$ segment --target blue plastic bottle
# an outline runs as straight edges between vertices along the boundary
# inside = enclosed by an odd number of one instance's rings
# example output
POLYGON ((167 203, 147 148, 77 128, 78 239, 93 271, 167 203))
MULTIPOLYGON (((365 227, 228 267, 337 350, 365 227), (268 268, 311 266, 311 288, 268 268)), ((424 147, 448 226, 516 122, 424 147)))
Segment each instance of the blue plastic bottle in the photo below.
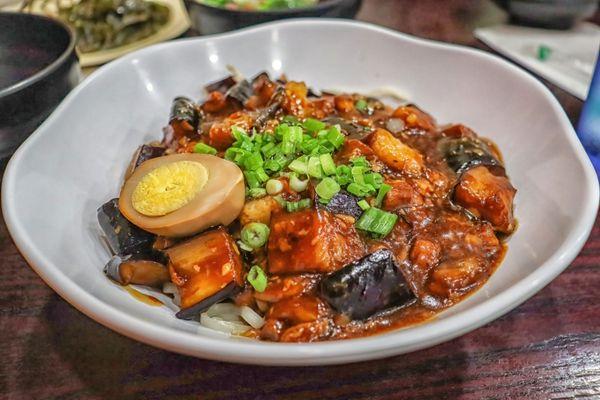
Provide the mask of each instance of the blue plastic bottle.
POLYGON ((597 174, 600 176, 600 57, 596 63, 594 75, 589 89, 587 98, 584 105, 577 128, 577 133, 593 164, 597 174))

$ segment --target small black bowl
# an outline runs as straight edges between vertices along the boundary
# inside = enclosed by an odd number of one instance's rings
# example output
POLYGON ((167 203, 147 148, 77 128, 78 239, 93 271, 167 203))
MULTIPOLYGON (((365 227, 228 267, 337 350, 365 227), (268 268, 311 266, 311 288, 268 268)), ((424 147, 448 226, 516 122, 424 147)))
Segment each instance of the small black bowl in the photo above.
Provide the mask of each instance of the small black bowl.
POLYGON ((211 34, 224 32, 262 23, 280 19, 314 17, 343 18, 354 18, 361 6, 363 0, 323 0, 313 6, 293 9, 280 9, 268 11, 255 11, 233 10, 217 7, 210 6, 199 2, 199 0, 184 0, 193 26, 195 30, 202 34, 211 34))
POLYGON ((0 12, 0 160, 5 159, 41 124, 72 88, 80 81, 80 70, 75 48, 75 39, 71 30, 64 24, 56 20, 42 16, 22 13, 0 12))
POLYGON ((575 25, 579 21, 592 16, 598 7, 598 0, 494 0, 510 14, 512 22, 523 25, 551 29, 568 29, 575 25))

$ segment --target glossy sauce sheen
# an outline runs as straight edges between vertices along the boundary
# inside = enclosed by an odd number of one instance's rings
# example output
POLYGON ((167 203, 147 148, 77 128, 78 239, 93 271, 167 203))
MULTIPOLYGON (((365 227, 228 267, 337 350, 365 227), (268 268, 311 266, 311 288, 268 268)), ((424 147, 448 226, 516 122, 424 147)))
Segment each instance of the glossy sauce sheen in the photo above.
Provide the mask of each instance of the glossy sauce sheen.
MULTIPOLYGON (((420 323, 459 301, 485 283, 503 258, 506 250, 501 239, 514 230, 515 224, 512 214, 512 199, 515 193, 501 164, 502 159, 496 147, 463 125, 439 126, 431 116, 415 106, 407 105, 393 109, 376 100, 357 95, 309 95, 303 83, 270 80, 264 73, 252 82, 253 95, 241 102, 227 97, 223 88, 214 85, 205 103, 199 105, 201 120, 197 128, 179 121, 171 121, 172 134, 165 142, 174 152, 192 152, 196 143, 203 142, 216 148, 220 156, 234 142, 230 127, 235 125, 249 132, 259 119, 262 132, 271 132, 286 114, 301 120, 308 117, 340 124, 347 137, 344 146, 333 154, 336 165, 345 164, 355 157, 364 156, 369 162, 372 170, 383 175, 385 183, 392 186, 380 208, 400 216, 393 230, 384 238, 374 239, 356 228, 353 216, 318 206, 295 212, 288 212, 268 196, 257 200, 247 199, 238 224, 234 223, 228 229, 230 236, 239 237, 240 225, 255 221, 268 224, 271 231, 266 247, 244 256, 243 276, 252 264, 259 264, 270 278, 265 292, 258 293, 246 282, 235 300, 239 304, 249 305, 265 315, 265 326, 248 335, 271 341, 317 341, 363 336, 420 323), (364 320, 350 320, 346 315, 338 313, 319 295, 320 281, 332 273, 381 249, 391 252, 396 267, 416 297, 411 301, 384 309, 364 320), (440 144, 459 138, 479 145, 472 160, 457 171, 449 164, 440 144), (461 191, 462 198, 453 198, 464 173, 482 169, 461 191), (358 110, 355 106, 360 99, 368 101, 368 110, 358 110), (272 106, 275 101, 281 102, 279 108, 272 106)), ((314 195, 313 188, 298 194, 291 190, 284 178, 282 198, 296 200, 314 195)))

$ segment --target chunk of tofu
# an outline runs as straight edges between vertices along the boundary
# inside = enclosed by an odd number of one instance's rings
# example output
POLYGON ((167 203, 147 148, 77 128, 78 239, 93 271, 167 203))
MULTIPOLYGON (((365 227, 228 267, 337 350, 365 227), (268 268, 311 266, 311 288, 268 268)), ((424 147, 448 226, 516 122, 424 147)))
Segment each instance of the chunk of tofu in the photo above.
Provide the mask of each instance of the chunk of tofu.
POLYGON ((283 211, 274 214, 271 221, 271 232, 268 244, 268 256, 269 272, 276 274, 293 274, 305 272, 332 272, 363 256, 365 252, 365 247, 353 224, 322 209, 310 209, 291 213, 283 211))
POLYGON ((401 180, 389 180, 385 182, 392 187, 385 197, 383 203, 383 209, 390 211, 405 207, 413 207, 423 205, 424 199, 422 195, 418 193, 408 181, 400 179, 401 180))
POLYGON ((505 233, 509 233, 513 231, 515 227, 513 212, 513 201, 516 191, 506 176, 499 176, 492 174, 486 166, 478 166, 463 173, 458 184, 455 189, 454 194, 454 201, 476 216, 486 220, 490 222, 496 231, 505 233))
POLYGON ((223 151, 233 144, 234 138, 231 129, 233 126, 237 126, 244 130, 249 131, 253 125, 254 121, 253 117, 245 112, 240 111, 232 114, 226 118, 221 122, 217 122, 212 125, 209 131, 209 137, 208 144, 214 147, 219 151, 223 151))
POLYGON ((315 321, 318 318, 325 313, 326 307, 321 300, 314 296, 299 296, 285 299, 274 304, 269 311, 266 316, 267 319, 273 319, 282 320, 292 325, 302 323, 315 321))
POLYGON ((267 287, 263 292, 254 292, 254 297, 255 299, 270 303, 274 303, 290 297, 298 296, 315 288, 319 280, 319 275, 305 274, 306 275, 277 276, 270 278, 267 287))
POLYGON ((232 238, 223 227, 203 233, 168 249, 164 252, 169 259, 169 271, 173 282, 178 286, 181 297, 181 306, 185 309, 213 295, 223 289, 232 282, 240 286, 243 282, 241 257, 232 238))
POLYGON ((272 212, 280 208, 277 202, 270 196, 266 196, 259 199, 252 200, 245 203, 240 215, 240 222, 243 226, 252 222, 258 222, 269 225, 272 212))
POLYGON ((446 299, 453 299, 471 288, 472 285, 482 281, 481 275, 489 273, 481 259, 477 257, 467 257, 461 259, 443 262, 433 271, 429 285, 429 290, 436 295, 446 299))
POLYGON ((414 176, 420 174, 424 168, 423 157, 420 152, 405 144, 391 133, 384 129, 377 129, 370 139, 370 144, 377 157, 390 168, 397 171, 401 171, 414 176))
POLYGON ((403 120, 408 128, 417 128, 429 131, 435 130, 436 123, 433 117, 426 113, 421 110, 415 106, 401 106, 395 110, 392 116, 395 118, 399 118, 403 120))

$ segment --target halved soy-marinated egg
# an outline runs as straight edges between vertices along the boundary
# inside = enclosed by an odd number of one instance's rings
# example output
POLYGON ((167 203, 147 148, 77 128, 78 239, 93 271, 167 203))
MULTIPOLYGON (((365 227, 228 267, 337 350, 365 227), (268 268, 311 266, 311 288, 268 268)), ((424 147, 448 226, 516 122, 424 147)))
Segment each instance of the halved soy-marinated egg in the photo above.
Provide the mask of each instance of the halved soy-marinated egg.
POLYGON ((143 229, 158 235, 176 237, 189 236, 215 225, 227 225, 237 218, 244 206, 245 192, 243 173, 234 163, 215 156, 203 154, 175 154, 148 160, 135 169, 122 188, 119 199, 119 210, 130 222, 143 229))

